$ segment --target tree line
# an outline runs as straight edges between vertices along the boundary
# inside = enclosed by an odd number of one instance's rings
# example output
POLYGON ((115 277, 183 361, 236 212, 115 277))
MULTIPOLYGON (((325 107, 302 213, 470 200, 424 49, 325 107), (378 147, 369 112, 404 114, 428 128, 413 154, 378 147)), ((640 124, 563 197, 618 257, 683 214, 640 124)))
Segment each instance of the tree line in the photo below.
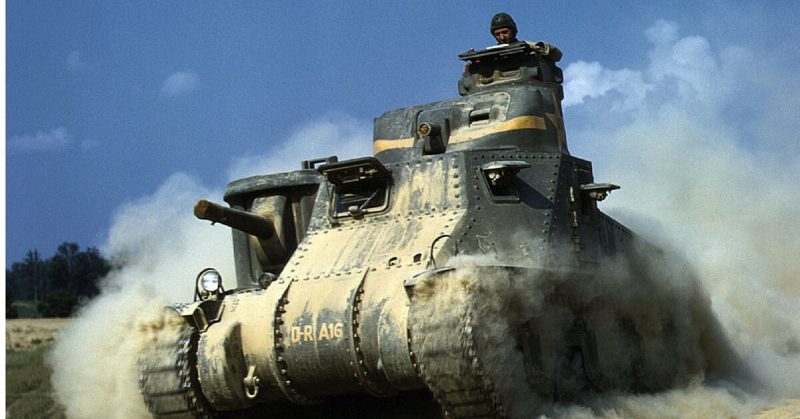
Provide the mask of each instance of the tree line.
POLYGON ((65 242, 58 246, 56 253, 48 259, 43 259, 37 250, 29 250, 23 261, 13 263, 10 269, 6 268, 6 318, 13 318, 19 316, 13 304, 16 301, 33 301, 42 317, 69 317, 81 302, 99 294, 99 280, 107 275, 111 268, 110 262, 103 257, 97 248, 89 247, 82 251, 77 243, 65 242))

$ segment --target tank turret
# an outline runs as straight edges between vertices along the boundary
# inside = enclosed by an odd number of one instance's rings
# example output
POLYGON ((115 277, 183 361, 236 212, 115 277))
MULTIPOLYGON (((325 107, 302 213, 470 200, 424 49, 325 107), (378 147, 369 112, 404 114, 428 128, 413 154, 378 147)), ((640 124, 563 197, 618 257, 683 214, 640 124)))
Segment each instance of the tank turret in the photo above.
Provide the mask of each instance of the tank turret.
POLYGON ((373 150, 376 157, 384 162, 402 161, 421 156, 478 148, 505 146, 530 151, 568 153, 561 107, 563 92, 559 69, 552 63, 534 54, 525 42, 491 49, 463 53, 459 57, 467 62, 464 74, 459 82, 459 90, 463 97, 388 112, 375 120, 373 150))

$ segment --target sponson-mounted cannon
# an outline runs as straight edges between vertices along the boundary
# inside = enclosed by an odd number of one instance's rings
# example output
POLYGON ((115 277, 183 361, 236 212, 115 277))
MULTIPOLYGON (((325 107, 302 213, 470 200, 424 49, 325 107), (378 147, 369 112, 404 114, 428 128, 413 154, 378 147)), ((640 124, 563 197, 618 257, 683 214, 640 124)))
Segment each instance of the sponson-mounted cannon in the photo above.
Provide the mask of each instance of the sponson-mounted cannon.
POLYGON ((319 403, 357 393, 388 398, 411 390, 425 393, 449 417, 529 417, 541 415, 555 401, 579 400, 584 391, 654 391, 679 385, 712 367, 715 359, 704 358, 711 328, 688 330, 677 316, 692 316, 691 322, 712 322, 707 299, 698 287, 675 287, 680 278, 663 278, 663 253, 599 210, 597 203, 618 186, 594 181, 592 163, 569 154, 561 111, 561 71, 521 44, 461 54, 468 66, 458 85, 461 97, 390 111, 374 120, 373 156, 342 161, 332 158, 304 162, 301 170, 250 177, 229 183, 224 199, 231 208, 200 200, 194 210, 198 218, 232 226, 236 286, 219 293, 222 272, 205 269, 196 283, 203 301, 173 306, 180 328, 173 345, 149 346, 140 354, 141 392, 151 412, 160 417, 192 417, 250 409, 257 416, 272 415, 277 407, 319 403))
POLYGON ((284 238, 276 229, 274 220, 278 218, 281 211, 279 205, 283 204, 282 200, 271 199, 270 202, 264 204, 258 208, 258 213, 250 212, 233 208, 229 208, 204 200, 198 201, 194 208, 194 214, 197 218, 210 221, 214 223, 220 223, 252 236, 258 243, 253 243, 253 247, 270 266, 279 265, 286 262, 288 254, 286 247, 283 242, 284 238))
POLYGON ((262 240, 269 240, 276 235, 274 224, 269 218, 249 212, 232 208, 224 207, 218 204, 205 200, 199 200, 194 208, 194 214, 197 218, 210 221, 213 223, 221 223, 235 229, 254 236, 262 240))

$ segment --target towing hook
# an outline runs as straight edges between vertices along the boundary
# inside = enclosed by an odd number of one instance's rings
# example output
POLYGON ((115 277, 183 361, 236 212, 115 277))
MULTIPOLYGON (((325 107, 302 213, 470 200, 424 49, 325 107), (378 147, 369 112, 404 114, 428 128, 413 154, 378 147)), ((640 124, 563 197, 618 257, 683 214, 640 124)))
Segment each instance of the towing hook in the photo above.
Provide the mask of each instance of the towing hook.
POLYGON ((246 396, 250 399, 255 399, 258 395, 260 380, 255 374, 256 365, 250 365, 246 376, 243 380, 246 396))

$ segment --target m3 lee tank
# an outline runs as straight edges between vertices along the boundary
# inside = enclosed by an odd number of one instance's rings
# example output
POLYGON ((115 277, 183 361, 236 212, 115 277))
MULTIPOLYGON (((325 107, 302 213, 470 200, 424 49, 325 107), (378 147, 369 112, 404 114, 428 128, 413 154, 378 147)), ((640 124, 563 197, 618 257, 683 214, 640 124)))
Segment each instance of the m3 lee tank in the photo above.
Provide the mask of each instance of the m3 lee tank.
POLYGON ((569 154, 562 116, 562 71, 520 43, 460 54, 466 65, 457 98, 388 112, 374 121, 374 156, 337 162, 336 157, 302 162, 302 170, 247 178, 230 183, 224 198, 229 208, 201 200, 194 209, 197 217, 232 226, 236 271, 236 289, 223 290, 220 273, 209 268, 198 275, 196 302, 173 305, 175 332, 144 348, 140 355, 140 390, 150 411, 157 417, 205 417, 275 405, 320 403, 357 392, 383 398, 425 388, 439 404, 442 414, 453 417, 525 417, 545 410, 556 401, 580 401, 582 397, 613 389, 624 391, 654 391, 678 385, 715 367, 708 348, 716 345, 713 327, 688 327, 686 323, 714 325, 707 298, 688 272, 670 271, 665 254, 599 210, 597 203, 618 186, 594 181, 591 162, 569 154))

